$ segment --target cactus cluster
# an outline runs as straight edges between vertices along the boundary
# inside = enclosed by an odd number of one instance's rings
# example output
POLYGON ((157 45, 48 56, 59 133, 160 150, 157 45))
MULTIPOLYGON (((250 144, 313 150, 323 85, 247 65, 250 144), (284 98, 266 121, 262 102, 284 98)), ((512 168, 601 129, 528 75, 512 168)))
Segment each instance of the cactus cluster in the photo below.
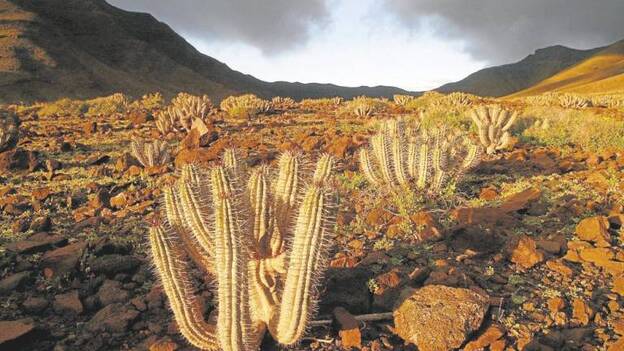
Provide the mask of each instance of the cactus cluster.
POLYGON ((403 119, 391 120, 382 122, 376 135, 372 137, 369 148, 363 148, 359 153, 360 168, 366 177, 372 184, 391 188, 415 186, 419 189, 426 190, 431 194, 436 195, 451 182, 458 180, 461 175, 478 164, 481 158, 481 147, 472 142, 469 138, 455 131, 444 128, 438 128, 420 131, 417 124, 408 125, 403 119))
POLYGON ((213 109, 213 105, 210 99, 206 95, 200 96, 196 96, 186 93, 179 93, 172 101, 171 105, 156 113, 156 127, 162 135, 181 130, 189 131, 192 129, 193 123, 196 119, 207 121, 213 109))
POLYGON ((375 113, 380 112, 384 106, 384 102, 381 100, 364 96, 354 97, 349 103, 348 101, 347 110, 352 113, 356 116, 362 118, 371 117, 375 113))
POLYGON ((440 99, 435 99, 433 103, 436 104, 440 104, 446 106, 470 106, 475 104, 480 101, 479 97, 475 95, 459 92, 454 92, 447 95, 440 99))
POLYGON ((141 140, 133 140, 131 143, 131 151, 133 156, 145 167, 151 167, 162 166, 168 163, 171 158, 169 147, 167 143, 159 140, 155 140, 152 142, 145 142, 141 140))
POLYGON ((286 110, 293 109, 297 104, 292 98, 288 97, 282 97, 278 96, 273 98, 272 97, 271 103, 272 109, 277 110, 286 110))
POLYGON ((590 97, 591 105, 595 107, 610 108, 624 108, 624 95, 595 95, 590 97))
POLYGON ((345 100, 341 97, 336 97, 332 98, 307 99, 301 100, 300 105, 303 109, 309 110, 316 111, 326 110, 335 108, 341 105, 345 100))
POLYGON ((258 348, 264 334, 268 330, 275 340, 284 345, 293 345, 302 337, 316 305, 317 283, 325 267, 327 244, 331 237, 334 224, 334 195, 329 185, 334 159, 326 155, 320 158, 313 173, 306 173, 301 155, 290 153, 281 154, 275 174, 267 165, 249 170, 240 163, 235 151, 227 150, 222 159, 222 164, 206 169, 186 165, 175 185, 164 189, 164 219, 150 230, 150 242, 155 264, 181 333, 193 345, 204 350, 253 350, 258 348), (191 261, 205 272, 207 280, 216 280, 217 315, 215 324, 204 321, 201 302, 194 294, 188 269, 191 261))
POLYGON ((245 94, 247 95, 235 96, 231 96, 223 100, 220 105, 220 108, 227 113, 230 117, 238 119, 250 119, 261 113, 267 113, 271 111, 271 102, 260 98, 252 94, 245 94))
POLYGON ((568 108, 585 108, 591 106, 591 101, 585 97, 575 94, 565 93, 559 96, 559 103, 561 107, 568 108))
POLYGON ((2 111, 0 114, 0 152, 3 152, 15 147, 17 144, 19 136, 19 121, 17 117, 14 113, 7 111, 2 111))
POLYGON ((397 105, 402 106, 406 106, 407 104, 415 99, 415 97, 410 95, 401 95, 397 94, 393 96, 393 100, 397 105))
POLYGON ((517 111, 512 112, 503 108, 497 104, 490 106, 481 106, 468 112, 470 116, 477 126, 480 143, 486 148, 487 154, 493 154, 500 150, 508 148, 511 143, 511 135, 509 130, 515 121, 518 115, 517 111))

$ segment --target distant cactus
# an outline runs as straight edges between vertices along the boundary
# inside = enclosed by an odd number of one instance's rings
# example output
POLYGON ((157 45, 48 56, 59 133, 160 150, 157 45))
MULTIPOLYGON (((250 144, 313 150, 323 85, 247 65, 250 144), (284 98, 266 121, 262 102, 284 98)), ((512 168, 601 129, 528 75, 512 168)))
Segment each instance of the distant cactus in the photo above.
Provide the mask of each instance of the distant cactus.
POLYGON ((397 105, 402 106, 406 106, 409 102, 414 100, 416 97, 408 95, 400 95, 398 94, 393 96, 393 100, 397 105))
POLYGON ((583 108, 590 107, 591 103, 590 100, 579 95, 566 93, 559 96, 559 102, 561 107, 568 108, 583 108))
POLYGON ((158 140, 151 142, 146 142, 139 140, 133 140, 131 143, 131 147, 132 155, 145 167, 165 166, 170 160, 170 153, 168 143, 158 140))
POLYGON ((86 115, 92 116, 101 115, 109 115, 117 113, 122 113, 126 112, 130 104, 127 96, 121 93, 116 93, 109 96, 104 97, 100 97, 86 101, 88 108, 86 115))
POLYGON ((470 94, 459 92, 454 92, 445 96, 442 101, 445 105, 458 106, 470 106, 481 100, 478 96, 470 94))
POLYGON ((351 101, 349 101, 346 107, 348 111, 361 118, 371 117, 373 114, 378 112, 382 110, 385 104, 382 100, 377 99, 364 96, 354 97, 351 101))
POLYGON ((179 93, 172 101, 173 110, 177 117, 182 128, 187 131, 191 131, 193 120, 196 119, 200 119, 204 121, 207 121, 209 115, 213 108, 213 104, 207 95, 197 96, 185 93, 179 93))
POLYGON ((165 100, 160 92, 154 92, 156 93, 147 94, 143 95, 141 99, 133 102, 130 106, 130 108, 135 109, 142 109, 151 111, 153 110, 162 108, 165 100))
POLYGON ((591 97, 590 96, 591 105, 595 107, 610 108, 624 108, 624 95, 596 95, 591 97))
POLYGON ((296 105, 296 103, 292 98, 288 97, 283 97, 277 96, 272 99, 271 102, 272 109, 287 110, 294 108, 296 105))
POLYGON ((8 111, 0 112, 0 152, 3 152, 15 147, 17 144, 19 137, 19 121, 17 117, 14 113, 8 111))
POLYGON ((329 183, 334 161, 329 155, 321 157, 313 174, 304 174, 301 156, 286 152, 279 158, 279 169, 274 178, 268 166, 261 166, 248 172, 230 149, 224 156, 223 165, 205 169, 189 166, 182 170, 181 177, 174 186, 164 189, 164 210, 166 217, 163 222, 150 230, 150 242, 155 264, 181 333, 194 346, 204 350, 257 350, 266 330, 281 344, 292 345, 302 338, 316 305, 317 285, 325 266, 327 244, 332 235, 334 199, 329 183), (204 320, 200 301, 193 293, 188 265, 190 259, 216 280, 217 311, 216 326, 204 320))
POLYGON ((382 123, 377 134, 372 137, 370 148, 363 148, 359 154, 360 168, 371 184, 393 188, 404 186, 414 186, 420 189, 428 189, 430 193, 435 195, 451 181, 457 181, 461 175, 478 164, 481 156, 481 148, 465 136, 444 128, 419 131, 417 125, 409 126, 404 120, 387 120, 382 123))
POLYGON ((220 108, 227 113, 230 117, 240 119, 250 119, 261 113, 268 113, 271 109, 271 103, 252 94, 245 94, 247 95, 235 96, 231 96, 223 100, 220 105, 220 108))
POLYGON ((324 110, 333 109, 337 107, 343 103, 344 99, 341 97, 335 97, 333 98, 307 99, 303 99, 300 103, 300 106, 304 109, 318 111, 324 110))
POLYGON ((491 106, 481 106, 470 111, 470 116, 477 126, 479 138, 481 143, 486 149, 487 154, 493 154, 497 151, 502 150, 509 147, 511 142, 511 135, 509 130, 514 123, 518 115, 517 111, 511 112, 497 105, 491 106))

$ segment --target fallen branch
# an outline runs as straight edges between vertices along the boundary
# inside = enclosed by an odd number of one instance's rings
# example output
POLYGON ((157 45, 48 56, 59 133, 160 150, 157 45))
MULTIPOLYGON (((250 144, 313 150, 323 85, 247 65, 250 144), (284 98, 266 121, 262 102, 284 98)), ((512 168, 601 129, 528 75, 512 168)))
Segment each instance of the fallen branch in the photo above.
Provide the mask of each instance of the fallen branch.
MULTIPOLYGON (((394 314, 391 312, 386 312, 384 313, 380 313, 368 314, 353 316, 358 321, 376 321, 392 319, 394 314)), ((308 324, 313 327, 314 327, 332 324, 333 319, 325 319, 323 320, 312 321, 308 324)))

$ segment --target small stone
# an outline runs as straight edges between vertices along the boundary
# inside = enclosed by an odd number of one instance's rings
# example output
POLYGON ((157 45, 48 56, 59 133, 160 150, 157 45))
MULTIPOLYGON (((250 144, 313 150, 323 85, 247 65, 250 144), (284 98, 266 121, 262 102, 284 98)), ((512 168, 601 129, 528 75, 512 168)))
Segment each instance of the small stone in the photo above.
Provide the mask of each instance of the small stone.
POLYGON ((64 314, 77 315, 82 313, 84 309, 79 297, 77 289, 72 291, 61 295, 56 295, 53 303, 53 307, 55 312, 60 314, 64 314))
POLYGON ((438 285, 429 285, 417 290, 408 288, 403 291, 400 305, 394 312, 395 332, 403 339, 418 346, 420 351, 444 351, 458 349, 470 334, 479 329, 489 306, 489 298, 476 293, 471 290, 459 288, 454 288, 438 285))
POLYGON ((24 337, 35 329, 35 324, 28 320, 17 320, 15 321, 0 321, 0 348, 7 343, 15 340, 21 337, 24 337))
POLYGON ((613 281, 613 287, 612 287, 611 291, 618 294, 623 297, 624 297, 624 275, 623 275, 616 277, 613 281))
POLYGON ((334 319, 341 341, 341 347, 344 349, 349 350, 353 348, 361 349, 361 333, 359 327, 359 322, 345 309, 341 307, 338 307, 333 310, 334 319))
POLYGON ((464 351, 475 351, 484 349, 486 347, 491 345, 498 340, 503 337, 504 333, 504 329, 498 325, 491 325, 475 340, 470 342, 464 347, 464 351))
POLYGON ((32 313, 38 313, 42 311, 46 308, 47 308, 49 304, 47 300, 43 298, 33 297, 28 297, 23 303, 22 305, 25 310, 32 313))
POLYGON ((103 308, 95 314, 95 316, 86 324, 86 328, 92 332, 101 331, 105 331, 117 333, 121 333, 126 331, 130 323, 138 317, 139 312, 133 309, 118 303, 114 303, 103 308))
POLYGON ((138 267, 141 262, 138 258, 129 255, 125 255, 111 254, 98 257, 90 261, 89 265, 94 273, 102 273, 110 276, 114 275, 118 273, 122 273, 132 271, 138 267))
POLYGON ((46 252, 42 258, 41 263, 41 267, 47 270, 46 278, 50 278, 54 276, 61 276, 71 272, 75 269, 87 246, 86 242, 77 242, 61 248, 46 252))
POLYGON ((518 265, 524 269, 528 269, 543 261, 544 257, 543 253, 537 249, 535 241, 531 238, 525 235, 521 235, 511 241, 508 247, 508 251, 510 254, 510 261, 518 265))
POLYGON ((609 247, 610 245, 609 222, 606 216, 596 216, 594 217, 586 218, 579 222, 575 231, 578 237, 582 240, 595 243, 599 247, 609 247))
POLYGON ((1 280, 0 281, 0 294, 6 294, 14 291, 24 286, 26 282, 30 279, 30 272, 26 271, 25 272, 21 272, 13 274, 1 280))
POLYGON ((125 290, 121 288, 121 283, 117 281, 111 280, 105 280, 101 287, 99 289, 97 295, 100 302, 102 306, 106 306, 113 303, 124 302, 129 299, 129 293, 125 290))
POLYGON ((587 325, 593 315, 593 310, 581 299, 575 298, 572 305, 573 309, 573 318, 577 321, 583 326, 587 325))

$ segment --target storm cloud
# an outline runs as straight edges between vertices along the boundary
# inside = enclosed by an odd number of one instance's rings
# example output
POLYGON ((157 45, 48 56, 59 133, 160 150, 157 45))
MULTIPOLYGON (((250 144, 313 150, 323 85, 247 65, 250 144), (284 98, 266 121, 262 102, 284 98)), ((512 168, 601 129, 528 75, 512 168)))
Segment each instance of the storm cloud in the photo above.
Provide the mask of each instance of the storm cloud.
POLYGON ((169 25, 179 33, 185 36, 210 40, 241 42, 258 48, 265 54, 269 55, 290 49, 304 43, 309 39, 311 30, 316 26, 321 27, 327 23, 330 15, 324 0, 307 0, 303 1, 281 0, 265 0, 259 1, 237 0, 108 0, 110 4, 127 10, 147 12, 169 25))
POLYGON ((492 63, 500 63, 519 60, 536 49, 552 45, 560 44, 578 48, 591 48, 624 39, 624 0, 434 0, 383 0, 385 9, 393 14, 401 24, 416 30, 423 29, 433 30, 437 35, 447 39, 457 39, 462 41, 468 51, 474 58, 492 63))

